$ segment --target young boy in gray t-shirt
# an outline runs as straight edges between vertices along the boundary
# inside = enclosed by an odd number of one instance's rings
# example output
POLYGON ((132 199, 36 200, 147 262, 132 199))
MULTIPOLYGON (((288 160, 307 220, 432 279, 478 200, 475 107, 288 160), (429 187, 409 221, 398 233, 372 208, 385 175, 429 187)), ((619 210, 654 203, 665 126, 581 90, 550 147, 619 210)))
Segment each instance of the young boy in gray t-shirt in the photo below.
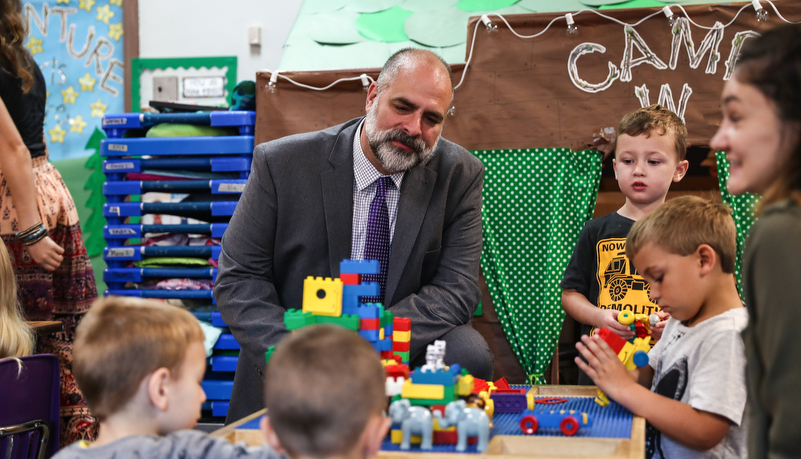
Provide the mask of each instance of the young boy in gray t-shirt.
POLYGON ((605 341, 585 336, 576 346, 588 362, 576 358, 577 363, 609 397, 648 421, 646 436, 646 458, 747 458, 744 411, 746 402, 744 345, 740 334, 747 324, 748 316, 737 291, 734 275, 736 248, 736 230, 728 209, 724 205, 696 197, 686 196, 670 200, 634 224, 626 240, 627 255, 651 286, 650 295, 663 311, 671 314, 661 339, 649 354, 649 365, 629 373, 605 341))

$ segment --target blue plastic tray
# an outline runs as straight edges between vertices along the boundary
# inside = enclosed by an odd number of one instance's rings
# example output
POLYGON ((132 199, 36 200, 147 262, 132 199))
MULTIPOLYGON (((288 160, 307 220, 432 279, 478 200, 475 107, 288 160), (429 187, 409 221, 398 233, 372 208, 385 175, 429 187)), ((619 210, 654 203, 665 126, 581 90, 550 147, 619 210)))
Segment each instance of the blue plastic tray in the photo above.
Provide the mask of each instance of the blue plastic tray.
POLYGON ((211 299, 214 303, 213 290, 166 290, 144 289, 109 289, 104 292, 104 296, 108 296, 112 295, 119 296, 127 296, 143 298, 164 299, 211 299))
POLYGON ((244 189, 247 180, 243 179, 225 179, 217 180, 214 179, 210 180, 168 180, 146 181, 108 181, 103 184, 103 194, 107 196, 128 195, 132 195, 141 194, 145 192, 166 192, 179 193, 195 191, 209 191, 213 194, 241 194, 244 189))
POLYGON ((147 233, 163 233, 167 232, 174 233, 210 233, 213 238, 221 238, 229 225, 226 223, 213 223, 211 224, 188 224, 184 225, 176 224, 145 224, 105 225, 103 232, 104 239, 119 239, 140 238, 147 233))
POLYGON ((221 246, 213 246, 136 246, 108 247, 104 248, 103 259, 109 261, 135 261, 142 260, 147 257, 188 257, 209 258, 214 260, 218 259, 221 252, 221 246))
POLYGON ((210 112, 176 113, 129 113, 105 115, 102 120, 102 127, 110 138, 121 137, 126 130, 134 128, 142 128, 162 123, 173 123, 215 126, 249 127, 251 132, 255 122, 255 111, 212 111, 210 112))
POLYGON ((153 155, 181 156, 186 155, 238 155, 252 153, 254 145, 254 136, 250 135, 214 137, 180 137, 158 138, 130 138, 102 139, 100 146, 100 155, 104 157, 115 157, 153 155))
POLYGON ((142 172, 147 169, 167 169, 190 170, 199 170, 215 172, 249 172, 252 164, 252 155, 233 157, 209 157, 187 158, 157 158, 139 159, 135 158, 125 159, 107 159, 103 161, 103 173, 108 174, 117 174, 133 172, 142 172))
POLYGON ((238 362, 238 356, 214 356, 210 358, 211 362, 211 370, 215 372, 232 372, 236 371, 236 367, 238 362))
POLYGON ((217 268, 106 268, 103 273, 103 278, 105 282, 140 282, 145 278, 209 278, 216 279, 217 273, 217 268))
POLYGON ((232 216, 238 201, 216 201, 214 202, 189 202, 167 203, 128 202, 114 203, 105 203, 103 206, 103 216, 108 217, 118 217, 141 216, 147 214, 159 214, 180 215, 184 213, 210 212, 212 216, 232 216))

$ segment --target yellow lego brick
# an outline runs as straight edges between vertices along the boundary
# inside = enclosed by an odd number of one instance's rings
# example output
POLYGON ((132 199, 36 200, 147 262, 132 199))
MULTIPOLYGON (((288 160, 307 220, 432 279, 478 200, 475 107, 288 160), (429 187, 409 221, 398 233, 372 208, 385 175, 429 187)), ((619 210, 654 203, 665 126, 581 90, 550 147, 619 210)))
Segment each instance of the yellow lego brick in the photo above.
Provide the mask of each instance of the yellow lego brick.
POLYGON ((411 336, 411 332, 409 331, 400 331, 394 330, 393 333, 393 341, 396 342, 410 342, 411 336))
POLYGON ((334 317, 340 317, 342 312, 342 299, 343 285, 341 279, 335 279, 309 276, 304 280, 302 312, 310 312, 316 315, 334 317))
POLYGON ((458 395, 466 397, 472 393, 474 386, 475 381, 473 375, 465 375, 460 377, 459 381, 458 381, 456 390, 458 395))
POLYGON ((607 406, 610 402, 607 396, 599 389, 597 389, 597 394, 595 400, 596 403, 602 407, 603 407, 607 406))
POLYGON ((434 418, 433 421, 433 430, 436 431, 456 431, 456 426, 452 426, 448 428, 444 428, 440 427, 438 419, 434 418))
POLYGON ((418 384, 413 384, 411 380, 406 380, 402 388, 401 397, 409 399, 420 399, 439 400, 444 398, 445 394, 445 387, 442 385, 418 384))
MULTIPOLYGON (((391 430, 391 434, 390 439, 393 444, 400 444, 402 441, 402 430, 391 430)), ((418 435, 412 435, 410 441, 413 444, 417 444, 422 443, 422 437, 418 435)))
POLYGON ((384 340, 385 338, 385 331, 383 327, 379 329, 379 340, 384 340))

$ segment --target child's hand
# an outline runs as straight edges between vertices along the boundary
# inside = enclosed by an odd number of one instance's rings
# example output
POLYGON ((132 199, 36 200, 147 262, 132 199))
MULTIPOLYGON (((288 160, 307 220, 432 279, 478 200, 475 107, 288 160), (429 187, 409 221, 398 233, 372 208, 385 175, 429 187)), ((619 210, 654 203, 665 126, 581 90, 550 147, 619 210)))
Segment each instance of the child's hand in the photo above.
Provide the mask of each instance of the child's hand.
POLYGON ((617 393, 632 384, 637 384, 632 378, 628 371, 608 344, 597 336, 589 337, 584 335, 576 346, 581 355, 586 359, 586 363, 579 357, 574 358, 577 364, 593 381, 599 388, 612 398, 616 398, 617 393))
POLYGON ((670 314, 666 312, 659 311, 655 313, 660 318, 660 322, 659 322, 651 327, 652 332, 651 337, 655 340, 661 339, 662 334, 666 325, 668 319, 670 318, 670 314))
POLYGON ((621 324, 618 320, 619 311, 612 309, 597 309, 601 314, 601 321, 597 328, 599 329, 605 327, 609 329, 622 338, 628 340, 634 337, 634 332, 629 326, 621 324))

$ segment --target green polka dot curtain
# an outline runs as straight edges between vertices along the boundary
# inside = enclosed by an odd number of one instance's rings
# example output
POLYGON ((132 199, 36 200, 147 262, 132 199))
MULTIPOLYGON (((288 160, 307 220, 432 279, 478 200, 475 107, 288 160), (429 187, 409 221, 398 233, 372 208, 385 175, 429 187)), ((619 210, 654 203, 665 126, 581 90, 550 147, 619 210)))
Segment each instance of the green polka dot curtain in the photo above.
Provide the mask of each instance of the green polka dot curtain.
POLYGON ((592 217, 601 176, 601 153, 591 150, 574 152, 569 149, 542 149, 483 150, 473 152, 486 166, 483 196, 483 247, 481 265, 495 309, 510 345, 533 384, 544 384, 543 373, 551 361, 561 329, 565 313, 561 306, 561 289, 559 285, 583 225, 592 217))
POLYGON ((747 239, 751 227, 756 220, 755 211, 756 206, 759 200, 759 196, 753 194, 733 195, 728 192, 727 187, 729 175, 729 163, 725 157, 725 153, 717 151, 716 158, 719 184, 722 201, 731 207, 737 231, 737 252, 735 270, 739 293, 742 295, 742 270, 741 266, 745 240, 747 239))

